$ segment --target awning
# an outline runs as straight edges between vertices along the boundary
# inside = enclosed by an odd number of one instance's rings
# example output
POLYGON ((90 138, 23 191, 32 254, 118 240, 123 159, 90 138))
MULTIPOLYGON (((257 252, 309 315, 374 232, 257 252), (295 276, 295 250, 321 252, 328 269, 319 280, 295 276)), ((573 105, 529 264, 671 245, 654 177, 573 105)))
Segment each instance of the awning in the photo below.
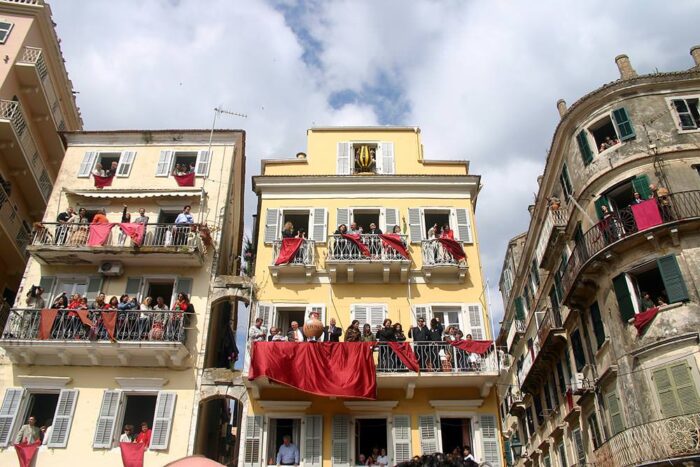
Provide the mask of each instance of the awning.
POLYGON ((159 190, 153 190, 145 189, 136 191, 134 190, 110 190, 103 189, 99 190, 64 190, 69 195, 87 198, 112 199, 128 199, 159 198, 200 198, 204 192, 200 189, 159 190))

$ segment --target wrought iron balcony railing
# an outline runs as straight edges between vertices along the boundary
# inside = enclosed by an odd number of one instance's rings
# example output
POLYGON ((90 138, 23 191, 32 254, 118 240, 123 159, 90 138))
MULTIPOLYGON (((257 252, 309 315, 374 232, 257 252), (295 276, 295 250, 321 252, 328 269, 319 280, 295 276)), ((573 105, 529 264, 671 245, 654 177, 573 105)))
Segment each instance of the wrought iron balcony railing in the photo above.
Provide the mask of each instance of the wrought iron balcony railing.
POLYGON ((460 264, 460 260, 455 258, 447 249, 445 249, 439 241, 435 239, 423 240, 421 243, 423 266, 433 266, 448 265, 455 266, 460 264))
MULTIPOLYGON (((22 308, 12 308, 10 312, 6 325, 1 337, 1 341, 36 341, 40 340, 73 342, 78 341, 108 341, 110 338, 99 310, 88 310, 87 319, 91 324, 87 324, 77 315, 76 310, 64 309, 59 309, 52 324, 48 339, 39 339, 39 331, 42 311, 38 309, 22 308)), ((190 313, 176 311, 129 310, 131 311, 117 311, 117 320, 114 331, 114 338, 121 342, 185 342, 186 330, 190 313)))
MULTIPOLYGON (((359 247, 353 242, 339 235, 329 235, 327 261, 344 262, 344 261, 363 262, 409 261, 391 247, 386 246, 378 234, 360 234, 360 241, 366 246, 369 251, 369 256, 363 254, 359 247)), ((405 246, 407 236, 401 235, 400 236, 405 246)))
MULTIPOLYGON (((631 207, 628 207, 612 212, 610 216, 595 225, 583 234, 582 238, 577 242, 567 263, 562 279, 562 284, 564 291, 564 296, 567 296, 584 264, 603 250, 639 232, 631 207)), ((662 219, 662 225, 700 217, 700 190, 670 193, 666 199, 659 202, 659 208, 662 219)))
MULTIPOLYGON (((285 264, 294 265, 304 265, 309 266, 314 264, 315 254, 315 242, 312 240, 305 240, 301 244, 296 254, 290 262, 285 264)), ((279 257, 282 245, 282 240, 273 241, 273 253, 272 264, 273 266, 279 257)))
MULTIPOLYGON (((417 358, 421 372, 459 373, 476 372, 498 372, 499 368, 496 350, 494 344, 485 354, 479 355, 470 353, 455 347, 447 342, 412 342, 410 345, 417 358)), ((407 372, 407 367, 386 343, 379 342, 377 346, 378 358, 376 369, 378 373, 407 372)))

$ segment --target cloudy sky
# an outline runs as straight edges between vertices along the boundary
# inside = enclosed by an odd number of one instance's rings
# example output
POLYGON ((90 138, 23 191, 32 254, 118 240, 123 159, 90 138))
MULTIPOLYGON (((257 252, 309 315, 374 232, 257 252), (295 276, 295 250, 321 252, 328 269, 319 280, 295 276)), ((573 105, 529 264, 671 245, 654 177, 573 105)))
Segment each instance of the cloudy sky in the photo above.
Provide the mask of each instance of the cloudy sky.
MULTIPOLYGON (((555 102, 561 97, 570 103, 601 85, 619 78, 613 57, 626 52, 639 74, 691 68, 690 46, 700 43, 697 21, 700 16, 700 3, 695 0, 653 1, 624 0, 508 2, 504 1, 339 1, 113 0, 107 1, 53 0, 52 7, 67 66, 76 90, 86 129, 210 128, 215 105, 246 114, 248 118, 224 117, 218 126, 247 130, 248 175, 258 174, 260 158, 291 156, 305 147, 305 129, 315 125, 413 125, 421 127, 427 157, 471 160, 471 171, 484 177, 477 212, 484 272, 491 284, 492 309, 497 323, 503 312, 497 284, 507 240, 528 227, 527 205, 531 203, 558 117, 555 102)), ((247 191, 248 225, 256 203, 251 191, 247 191)))

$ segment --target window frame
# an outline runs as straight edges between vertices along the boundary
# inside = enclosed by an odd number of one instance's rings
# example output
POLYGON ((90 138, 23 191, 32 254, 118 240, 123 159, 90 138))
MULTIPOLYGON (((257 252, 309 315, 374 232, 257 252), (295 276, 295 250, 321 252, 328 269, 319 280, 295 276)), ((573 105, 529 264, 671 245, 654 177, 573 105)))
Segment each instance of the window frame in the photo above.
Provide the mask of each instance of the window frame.
POLYGON ((4 21, 0 21, 0 23, 5 23, 9 25, 9 26, 6 30, 1 27, 0 28, 0 44, 5 44, 14 27, 14 23, 13 22, 2 20, 4 21))
POLYGON ((697 99, 698 102, 696 106, 698 109, 698 113, 700 113, 700 94, 683 94, 685 95, 673 96, 669 96, 665 98, 670 114, 673 118, 674 124, 678 133, 689 133, 700 132, 700 122, 696 124, 695 128, 684 129, 681 122, 679 114, 674 105, 674 101, 683 100, 688 107, 688 99, 697 99))

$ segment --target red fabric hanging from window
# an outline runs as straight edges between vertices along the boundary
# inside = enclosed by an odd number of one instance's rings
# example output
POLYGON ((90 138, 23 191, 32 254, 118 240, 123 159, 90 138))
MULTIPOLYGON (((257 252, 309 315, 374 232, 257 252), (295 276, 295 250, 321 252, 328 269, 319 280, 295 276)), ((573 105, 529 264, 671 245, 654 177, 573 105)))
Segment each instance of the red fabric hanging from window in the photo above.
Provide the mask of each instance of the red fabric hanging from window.
POLYGON ((420 368, 418 360, 410 344, 406 342, 388 342, 388 344, 393 351, 408 369, 415 372, 419 372, 420 368))
POLYGON ((59 310, 53 309, 42 309, 40 312, 39 328, 38 337, 41 340, 46 340, 51 338, 51 330, 56 317, 59 310))
POLYGON ((410 257, 405 245, 404 244, 400 235, 396 234, 380 234, 379 236, 381 239, 384 247, 393 249, 406 259, 410 257))
POLYGON ((195 172, 191 172, 183 175, 173 175, 178 185, 178 186, 184 187, 182 186, 191 187, 195 185, 195 172))
POLYGON ((492 340, 459 340, 455 341, 448 341, 451 345, 465 351, 476 354, 481 355, 487 352, 491 349, 493 342, 492 340))
POLYGON ((37 440, 35 443, 31 444, 26 443, 20 444, 14 444, 15 449, 18 457, 20 467, 28 467, 31 465, 37 451, 41 444, 41 440, 37 440))
POLYGON ((658 313, 660 309, 659 307, 654 307, 648 309, 643 312, 639 313, 634 316, 634 325, 637 330, 639 334, 643 333, 644 329, 655 317, 658 313))
POLYGON ((658 206, 657 199, 650 199, 637 204, 633 204, 631 207, 632 213, 638 230, 641 231, 660 224, 663 222, 658 206))
POLYGON ((100 246, 104 246, 108 239, 112 228, 115 225, 110 223, 106 224, 100 223, 96 223, 94 224, 90 224, 87 245, 91 247, 100 246))
POLYGON ((114 177, 114 176, 105 177, 93 174, 94 180, 94 186, 97 188, 103 188, 112 185, 112 181, 114 177))
POLYGON ((135 245, 140 246, 142 245, 143 239, 145 232, 145 224, 139 223, 120 223, 119 226, 122 232, 126 235, 130 237, 135 245))
POLYGON ((453 256, 457 260, 461 260, 467 258, 461 244, 454 240, 449 238, 438 238, 438 240, 445 250, 453 256))
POLYGON ((370 256, 370 252, 368 247, 362 241, 360 234, 341 234, 342 237, 353 242, 364 256, 370 256))
POLYGON ((125 467, 143 467, 145 445, 141 443, 134 443, 120 442, 120 448, 123 465, 125 467))
POLYGON ((275 261, 275 265, 279 265, 288 263, 292 261, 304 241, 304 238, 283 238, 282 241, 280 251, 278 257, 275 261))

